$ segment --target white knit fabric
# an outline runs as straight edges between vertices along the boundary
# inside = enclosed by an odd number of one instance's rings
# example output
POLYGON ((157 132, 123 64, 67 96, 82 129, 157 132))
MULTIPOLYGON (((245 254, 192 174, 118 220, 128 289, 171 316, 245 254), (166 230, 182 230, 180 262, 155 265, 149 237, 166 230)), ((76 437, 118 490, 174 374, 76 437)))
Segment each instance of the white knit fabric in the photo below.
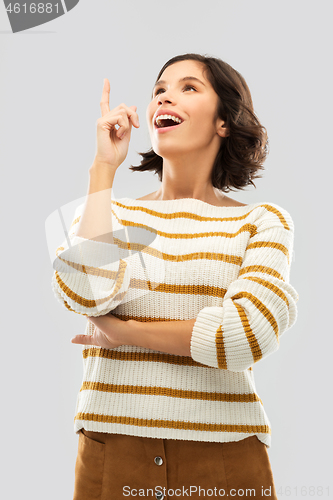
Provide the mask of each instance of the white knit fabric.
MULTIPOLYGON (((84 375, 77 401, 74 429, 77 433, 83 426, 86 430, 158 438, 222 442, 236 441, 255 435, 269 447, 271 443, 271 426, 254 383, 253 365, 278 349, 280 336, 296 322, 298 294, 289 282, 294 236, 294 226, 290 214, 278 205, 265 202, 236 207, 217 207, 195 199, 145 201, 124 198, 111 201, 115 245, 87 240, 74 235, 84 205, 77 207, 69 235, 71 247, 65 242, 57 249, 56 270, 53 275, 52 285, 56 298, 71 311, 88 316, 98 316, 110 313, 124 320, 151 321, 170 321, 196 319, 191 338, 191 357, 178 356, 139 347, 124 345, 114 349, 104 349, 97 346, 83 346, 84 375)), ((87 320, 86 334, 91 334, 93 325, 87 320)))

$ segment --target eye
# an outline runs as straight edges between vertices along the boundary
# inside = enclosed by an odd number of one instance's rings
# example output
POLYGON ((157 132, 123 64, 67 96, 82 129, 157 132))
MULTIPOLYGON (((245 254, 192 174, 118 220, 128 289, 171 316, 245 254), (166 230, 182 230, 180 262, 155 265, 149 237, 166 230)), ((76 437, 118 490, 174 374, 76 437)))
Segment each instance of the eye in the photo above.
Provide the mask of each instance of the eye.
MULTIPOLYGON (((197 91, 196 88, 191 85, 185 85, 183 89, 185 90, 190 89, 195 90, 193 91, 197 91)), ((154 93, 154 97, 156 97, 161 91, 165 91, 165 89, 163 88, 159 88, 157 89, 156 89, 154 93)))
POLYGON ((188 88, 192 89, 196 91, 195 87, 194 87, 191 85, 187 85, 183 88, 185 89, 189 89, 188 88))

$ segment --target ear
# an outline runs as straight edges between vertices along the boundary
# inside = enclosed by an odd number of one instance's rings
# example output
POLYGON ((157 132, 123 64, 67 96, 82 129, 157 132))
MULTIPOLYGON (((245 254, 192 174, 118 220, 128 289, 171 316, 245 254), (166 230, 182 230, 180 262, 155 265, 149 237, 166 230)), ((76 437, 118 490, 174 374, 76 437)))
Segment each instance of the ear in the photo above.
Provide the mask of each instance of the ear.
POLYGON ((220 137, 225 137, 229 136, 229 130, 225 127, 225 123, 223 120, 219 120, 217 124, 217 132, 220 137))

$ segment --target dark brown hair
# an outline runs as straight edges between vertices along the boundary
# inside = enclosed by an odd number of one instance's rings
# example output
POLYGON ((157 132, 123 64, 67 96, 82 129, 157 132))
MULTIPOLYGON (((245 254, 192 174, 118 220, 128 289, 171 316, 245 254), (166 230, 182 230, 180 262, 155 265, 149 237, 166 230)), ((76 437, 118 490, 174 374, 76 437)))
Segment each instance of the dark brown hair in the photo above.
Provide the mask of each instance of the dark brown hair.
MULTIPOLYGON (((264 169, 263 165, 268 153, 268 139, 266 129, 260 123, 254 112, 250 91, 242 75, 225 62, 218 58, 192 53, 188 53, 174 57, 167 61, 158 74, 156 81, 158 81, 166 68, 179 61, 190 60, 198 61, 203 64, 205 74, 219 98, 216 116, 224 120, 225 126, 229 131, 229 135, 223 138, 212 169, 212 183, 214 187, 226 192, 237 189, 241 189, 250 184, 256 187, 252 179, 262 177, 257 171, 264 169)), ((148 151, 140 154, 142 158, 141 164, 137 166, 130 166, 131 171, 143 171, 150 170, 158 174, 159 180, 162 181, 163 169, 163 158, 155 153, 152 148, 148 151)))

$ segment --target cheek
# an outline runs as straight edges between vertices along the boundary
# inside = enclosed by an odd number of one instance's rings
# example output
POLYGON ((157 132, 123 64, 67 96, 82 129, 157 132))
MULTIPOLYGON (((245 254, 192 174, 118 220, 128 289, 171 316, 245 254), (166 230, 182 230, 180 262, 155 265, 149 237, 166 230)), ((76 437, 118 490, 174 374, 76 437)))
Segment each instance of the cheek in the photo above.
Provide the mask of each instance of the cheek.
POLYGON ((214 123, 213 122, 212 115, 208 112, 201 112, 191 117, 194 119, 192 120, 193 130, 198 131, 202 137, 206 136, 207 135, 211 135, 213 128, 214 123))

